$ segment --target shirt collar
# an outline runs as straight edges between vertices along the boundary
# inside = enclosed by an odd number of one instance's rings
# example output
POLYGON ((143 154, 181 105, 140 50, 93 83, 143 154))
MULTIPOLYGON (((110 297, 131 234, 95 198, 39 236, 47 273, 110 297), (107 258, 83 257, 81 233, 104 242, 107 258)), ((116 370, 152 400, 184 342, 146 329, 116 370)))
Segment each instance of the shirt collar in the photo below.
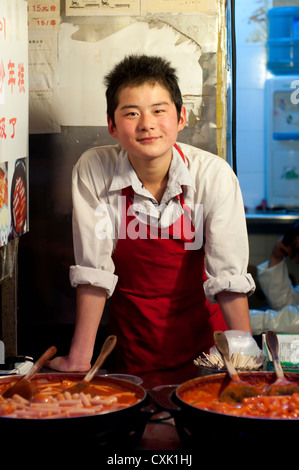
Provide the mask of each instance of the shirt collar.
MULTIPOLYGON (((144 194, 146 193, 151 196, 143 186, 131 164, 130 163, 127 152, 122 148, 118 158, 115 170, 114 178, 113 178, 109 189, 110 191, 121 190, 131 185, 135 193, 144 194)), ((193 178, 188 169, 187 165, 183 160, 177 149, 173 146, 173 156, 169 171, 169 178, 167 188, 163 197, 163 199, 169 199, 181 193, 181 185, 190 186, 195 192, 195 184, 193 178)))
POLYGON ((182 186, 189 186, 195 191, 196 189, 194 180, 191 174, 188 169, 187 162, 184 162, 178 150, 173 146, 173 156, 169 171, 169 175, 168 184, 165 192, 161 202, 165 199, 170 199, 178 194, 182 193, 182 186))
POLYGON ((123 148, 119 154, 116 165, 115 170, 114 176, 110 186, 109 191, 121 190, 129 186, 133 186, 133 189, 137 187, 142 187, 142 184, 138 178, 135 171, 130 163, 127 152, 123 148))

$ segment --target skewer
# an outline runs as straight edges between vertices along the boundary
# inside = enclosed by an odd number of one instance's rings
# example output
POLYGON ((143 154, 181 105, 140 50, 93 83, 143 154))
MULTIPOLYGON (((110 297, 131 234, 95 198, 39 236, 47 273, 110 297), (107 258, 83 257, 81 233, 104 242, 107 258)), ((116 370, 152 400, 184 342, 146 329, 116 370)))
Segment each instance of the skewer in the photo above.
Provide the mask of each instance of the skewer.
MULTIPOLYGON (((264 362, 264 357, 262 353, 260 356, 244 356, 239 353, 231 353, 231 359, 236 369, 241 370, 254 370, 258 369, 262 366, 264 362)), ((225 368, 224 362, 222 358, 218 352, 211 354, 203 353, 203 357, 199 356, 198 358, 194 360, 194 365, 201 366, 211 368, 216 368, 220 370, 225 368)))

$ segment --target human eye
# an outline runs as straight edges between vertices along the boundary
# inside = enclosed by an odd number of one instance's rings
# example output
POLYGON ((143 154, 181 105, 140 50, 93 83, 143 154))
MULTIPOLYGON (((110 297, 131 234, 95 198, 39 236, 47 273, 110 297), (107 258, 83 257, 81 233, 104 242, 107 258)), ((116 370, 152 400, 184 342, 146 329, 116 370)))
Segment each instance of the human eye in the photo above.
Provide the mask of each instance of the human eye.
POLYGON ((121 113, 122 117, 126 118, 130 118, 138 116, 138 110, 136 106, 132 105, 126 105, 121 108, 121 113))
POLYGON ((163 108, 159 108, 155 109, 154 113, 157 114, 161 114, 165 113, 165 109, 163 108))
POLYGON ((154 114, 163 114, 167 112, 168 108, 168 104, 163 102, 159 103, 157 103, 153 106, 153 110, 154 114))
POLYGON ((125 112, 125 117, 134 117, 138 116, 138 115, 137 111, 130 111, 126 113, 125 112))

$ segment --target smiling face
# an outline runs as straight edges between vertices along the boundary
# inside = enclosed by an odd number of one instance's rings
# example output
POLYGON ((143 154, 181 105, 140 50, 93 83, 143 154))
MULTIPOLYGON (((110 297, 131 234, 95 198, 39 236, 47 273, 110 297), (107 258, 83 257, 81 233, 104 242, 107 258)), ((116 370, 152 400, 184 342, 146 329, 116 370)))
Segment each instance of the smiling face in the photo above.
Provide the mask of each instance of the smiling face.
POLYGON ((111 135, 119 140, 121 144, 127 151, 132 165, 135 159, 148 161, 157 158, 171 158, 172 152, 172 147, 177 140, 178 132, 184 128, 186 123, 186 119, 185 108, 182 107, 181 115, 179 121, 176 108, 174 103, 171 99, 169 92, 162 86, 158 84, 145 83, 136 87, 125 87, 119 92, 118 103, 114 116, 115 126, 108 116, 108 128, 111 135))

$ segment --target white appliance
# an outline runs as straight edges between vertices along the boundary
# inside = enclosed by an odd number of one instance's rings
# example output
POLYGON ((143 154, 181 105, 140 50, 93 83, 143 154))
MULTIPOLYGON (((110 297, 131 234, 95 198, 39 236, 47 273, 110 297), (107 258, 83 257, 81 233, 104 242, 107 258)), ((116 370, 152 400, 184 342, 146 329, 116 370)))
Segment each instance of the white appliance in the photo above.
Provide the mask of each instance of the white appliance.
POLYGON ((283 76, 275 76, 266 80, 265 89, 265 134, 266 192, 267 204, 269 208, 299 208, 299 75, 285 75, 283 76))

